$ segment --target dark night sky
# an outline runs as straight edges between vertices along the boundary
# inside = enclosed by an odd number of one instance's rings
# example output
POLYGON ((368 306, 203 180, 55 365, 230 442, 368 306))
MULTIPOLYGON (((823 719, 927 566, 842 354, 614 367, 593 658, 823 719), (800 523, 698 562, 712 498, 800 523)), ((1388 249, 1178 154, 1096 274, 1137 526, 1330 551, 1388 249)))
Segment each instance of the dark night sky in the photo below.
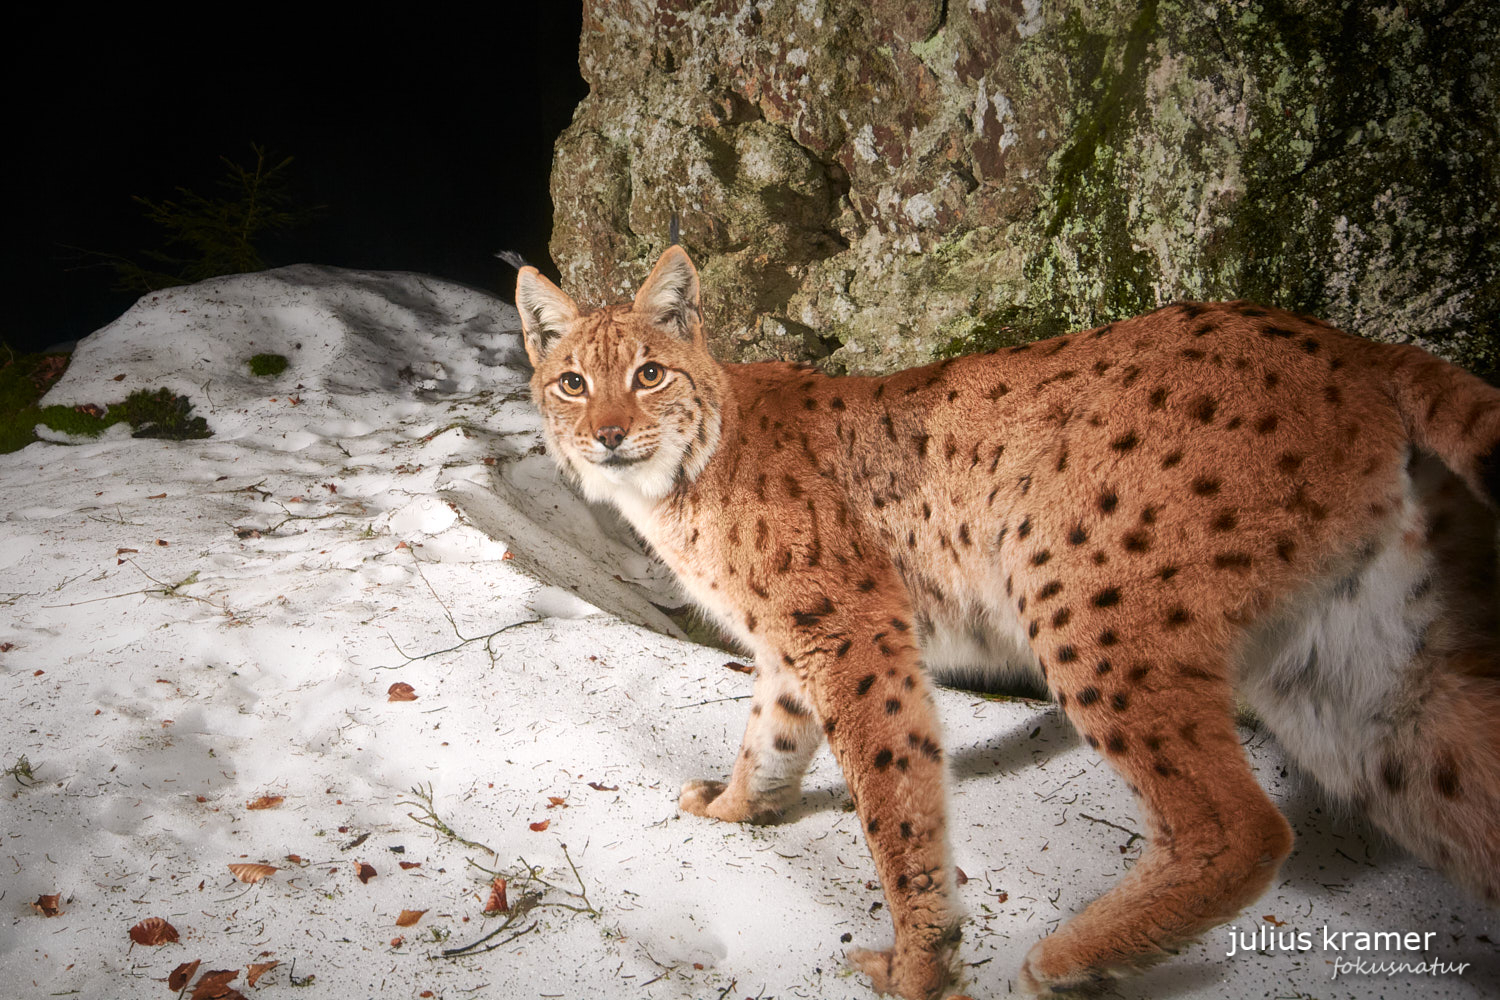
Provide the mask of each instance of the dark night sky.
POLYGON ((8 95, 8 172, 13 177, 6 249, 6 309, 0 337, 13 348, 32 350, 87 335, 127 309, 135 295, 112 291, 113 272, 79 267, 71 247, 133 255, 160 242, 131 197, 169 198, 180 185, 209 195, 224 171, 219 156, 252 163, 251 143, 294 158, 289 180, 298 202, 327 206, 316 220, 261 248, 272 265, 301 262, 427 272, 509 296, 510 269, 491 256, 498 249, 517 249, 546 272, 551 218, 548 178, 553 143, 588 90, 576 68, 581 12, 576 3, 545 2, 496 13, 415 22, 426 13, 419 5, 383 17, 317 21, 302 13, 200 7, 215 25, 141 15, 131 23, 106 24, 91 15, 11 34, 10 47, 46 72, 8 95), (250 28, 236 23, 241 17, 275 18, 250 28))

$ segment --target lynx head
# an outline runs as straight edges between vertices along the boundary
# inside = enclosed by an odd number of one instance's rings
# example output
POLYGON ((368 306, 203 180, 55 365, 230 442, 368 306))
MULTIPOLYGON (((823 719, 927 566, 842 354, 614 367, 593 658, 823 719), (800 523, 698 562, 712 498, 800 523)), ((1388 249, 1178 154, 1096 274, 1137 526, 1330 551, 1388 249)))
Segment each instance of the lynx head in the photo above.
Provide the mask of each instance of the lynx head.
POLYGON ((709 353, 701 324, 698 275, 686 252, 674 245, 663 254, 632 302, 582 314, 570 298, 530 266, 520 269, 515 300, 522 319, 525 347, 534 367, 531 390, 542 416, 547 448, 564 469, 574 474, 590 500, 613 500, 622 505, 638 500, 654 501, 666 495, 677 483, 696 478, 711 457, 719 439, 722 372, 709 353))

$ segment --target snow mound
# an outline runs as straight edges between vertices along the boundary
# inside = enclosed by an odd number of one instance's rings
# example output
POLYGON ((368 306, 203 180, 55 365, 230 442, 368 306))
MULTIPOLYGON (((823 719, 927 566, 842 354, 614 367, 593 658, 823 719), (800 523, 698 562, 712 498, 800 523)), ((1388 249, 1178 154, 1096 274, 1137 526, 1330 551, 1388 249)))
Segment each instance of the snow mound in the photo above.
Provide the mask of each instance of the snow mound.
MULTIPOLYGON (((657 608, 679 602, 672 584, 612 516, 581 503, 542 454, 514 310, 485 294, 429 277, 298 266, 153 294, 82 343, 46 403, 109 405, 135 390, 165 387, 190 399, 214 437, 180 442, 131 438, 122 426, 85 444, 37 443, 0 461, 0 767, 12 770, 0 814, 0 994, 171 997, 166 979, 181 962, 241 971, 233 985, 246 993, 250 965, 275 961, 254 992, 322 997, 870 997, 867 985, 841 965, 844 949, 889 941, 888 920, 847 794, 829 756, 817 758, 802 802, 781 826, 739 829, 676 815, 676 789, 684 779, 725 774, 736 749, 749 682, 721 653, 685 642, 657 608), (154 916, 176 928, 177 943, 132 944, 129 929, 154 916), (253 354, 284 355, 285 372, 258 378, 248 367, 253 354), (507 879, 508 912, 485 913, 495 876, 507 879), (271 876, 246 883, 230 865, 274 865, 271 876)), ((1123 788, 1046 705, 939 692, 953 777, 953 858, 965 874, 964 988, 977 995, 1005 995, 1029 945, 1129 869, 1139 855, 1141 822, 1123 788)), ((1285 775, 1278 752, 1247 732, 1252 761, 1303 837, 1278 886, 1236 923, 1247 933, 1273 918, 1296 930, 1442 930, 1433 958, 1474 963, 1466 975, 1330 978, 1332 953, 1271 951, 1226 958, 1227 932, 1118 990, 1122 996, 1487 996, 1496 986, 1493 913, 1457 900, 1441 880, 1320 807, 1285 775)))

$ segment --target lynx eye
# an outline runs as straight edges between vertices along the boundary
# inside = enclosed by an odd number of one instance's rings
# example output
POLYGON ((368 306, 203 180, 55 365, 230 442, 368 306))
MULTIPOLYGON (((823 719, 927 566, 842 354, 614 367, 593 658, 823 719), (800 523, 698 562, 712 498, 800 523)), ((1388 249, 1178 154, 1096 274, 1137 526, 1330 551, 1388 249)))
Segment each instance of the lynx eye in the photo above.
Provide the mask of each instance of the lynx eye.
POLYGON ((647 363, 636 370, 635 381, 638 388, 652 388, 658 385, 663 381, 665 374, 664 369, 655 363, 647 363))
POLYGON ((585 390, 585 382, 582 376, 575 372, 567 372, 559 377, 558 383, 564 393, 570 396, 581 396, 585 390))

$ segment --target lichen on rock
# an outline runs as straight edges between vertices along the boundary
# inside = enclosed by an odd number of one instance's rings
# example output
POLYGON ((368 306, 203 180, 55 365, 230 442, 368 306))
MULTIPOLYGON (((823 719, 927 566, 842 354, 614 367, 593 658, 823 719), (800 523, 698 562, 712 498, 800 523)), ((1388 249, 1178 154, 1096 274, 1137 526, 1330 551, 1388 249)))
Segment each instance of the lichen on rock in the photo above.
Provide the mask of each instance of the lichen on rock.
POLYGON ((600 302, 626 297, 666 245, 670 215, 680 213, 682 241, 703 270, 707 327, 723 358, 815 358, 834 370, 879 371, 1108 321, 1181 298, 1251 298, 1316 315, 1368 337, 1421 343, 1493 378, 1500 369, 1500 240, 1497 235, 1500 14, 1483 1, 1429 5, 1293 0, 1087 2, 896 0, 586 0, 579 62, 592 90, 556 147, 552 254, 579 299, 600 302))

